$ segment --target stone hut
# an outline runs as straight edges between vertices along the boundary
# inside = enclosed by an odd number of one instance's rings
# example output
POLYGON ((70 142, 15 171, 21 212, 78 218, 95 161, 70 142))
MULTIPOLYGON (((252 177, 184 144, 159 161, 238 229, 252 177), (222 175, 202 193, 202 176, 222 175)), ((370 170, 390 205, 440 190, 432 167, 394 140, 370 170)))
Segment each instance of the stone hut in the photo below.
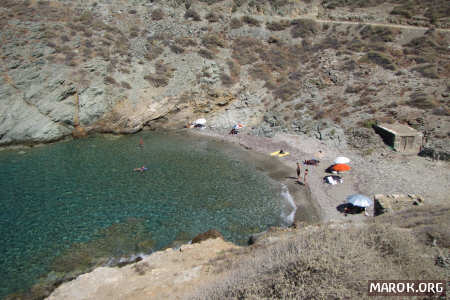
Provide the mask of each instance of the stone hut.
POLYGON ((420 132, 408 126, 397 123, 391 124, 383 123, 375 126, 375 131, 382 137, 384 141, 387 145, 392 146, 395 151, 407 153, 412 153, 416 154, 420 152, 422 143, 423 134, 420 132))

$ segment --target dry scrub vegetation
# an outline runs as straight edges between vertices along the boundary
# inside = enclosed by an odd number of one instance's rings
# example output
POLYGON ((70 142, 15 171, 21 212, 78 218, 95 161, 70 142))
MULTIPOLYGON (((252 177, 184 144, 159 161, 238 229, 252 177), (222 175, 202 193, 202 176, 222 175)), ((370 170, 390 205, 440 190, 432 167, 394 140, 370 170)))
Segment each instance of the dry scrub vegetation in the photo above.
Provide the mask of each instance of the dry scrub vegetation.
POLYGON ((288 238, 267 246, 257 244, 245 250, 234 260, 224 255, 223 259, 212 263, 218 272, 224 273, 215 284, 205 287, 195 295, 193 299, 356 299, 367 298, 367 281, 379 279, 432 279, 441 280, 447 278, 448 267, 439 262, 448 260, 450 233, 449 209, 442 207, 424 207, 400 212, 395 215, 376 217, 365 225, 334 224, 307 227, 296 231, 288 238))

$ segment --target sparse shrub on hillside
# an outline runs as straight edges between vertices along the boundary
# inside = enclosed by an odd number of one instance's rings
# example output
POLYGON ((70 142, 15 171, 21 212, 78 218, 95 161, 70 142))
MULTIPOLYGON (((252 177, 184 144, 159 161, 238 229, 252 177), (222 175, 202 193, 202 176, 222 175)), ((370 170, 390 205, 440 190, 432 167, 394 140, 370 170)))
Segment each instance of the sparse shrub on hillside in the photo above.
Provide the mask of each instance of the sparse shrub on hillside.
POLYGON ((366 44, 362 42, 362 41, 357 38, 353 38, 352 40, 346 42, 346 48, 351 51, 358 52, 363 52, 366 46, 366 44))
POLYGON ((360 32, 361 37, 363 40, 367 39, 373 42, 391 42, 394 40, 394 36, 398 31, 394 32, 394 29, 392 29, 387 27, 379 26, 365 25, 360 32))
POLYGON ((202 57, 208 59, 213 60, 215 57, 214 53, 206 49, 200 49, 197 53, 202 57))
POLYGON ((426 64, 426 65, 415 67, 411 69, 411 71, 415 71, 419 73, 424 77, 434 79, 438 79, 439 77, 437 70, 437 66, 434 64, 426 64))
POLYGON ((443 106, 439 106, 439 107, 433 109, 432 111, 433 115, 440 116, 450 116, 450 109, 447 107, 443 106))
POLYGON ((296 68, 298 64, 298 61, 296 57, 296 53, 290 52, 291 48, 279 47, 274 46, 264 51, 261 49, 259 52, 260 59, 266 63, 270 66, 271 71, 274 71, 282 73, 296 68))
POLYGON ((418 92, 417 92, 410 95, 410 99, 407 103, 407 105, 413 107, 421 109, 432 109, 436 107, 437 106, 431 95, 428 95, 424 93, 418 92))
POLYGON ((106 76, 104 79, 104 83, 107 84, 111 85, 115 85, 117 84, 116 80, 112 77, 110 76, 106 76))
POLYGON ((165 16, 163 11, 161 10, 163 9, 158 8, 154 10, 153 10, 151 14, 151 16, 152 20, 157 21, 164 19, 165 16))
POLYGON ((227 63, 231 77, 233 80, 233 81, 237 82, 239 80, 240 74, 240 65, 233 60, 228 60, 227 63))
POLYGON ((230 28, 233 29, 237 29, 241 27, 242 27, 243 24, 242 21, 236 18, 232 18, 230 21, 230 28))
POLYGON ((211 50, 212 49, 216 49, 214 48, 219 47, 223 48, 226 47, 226 43, 224 39, 220 36, 216 34, 208 34, 210 35, 205 35, 202 39, 202 45, 211 50))
POLYGON ((145 58, 149 61, 151 61, 155 59, 160 56, 163 52, 164 51, 161 47, 153 45, 147 45, 148 52, 145 54, 145 58))
POLYGON ((250 26, 257 27, 261 26, 260 25, 260 22, 256 19, 252 17, 248 16, 243 16, 242 18, 241 16, 241 21, 246 24, 250 26))
MULTIPOLYGON (((340 42, 336 36, 330 35, 323 39, 318 43, 314 44, 311 48, 312 53, 313 52, 317 52, 322 51, 326 49, 331 49, 338 50, 341 46, 343 43, 344 42, 340 42)), ((336 55, 339 55, 339 52, 337 52, 336 55)))
POLYGON ((291 34, 292 38, 300 38, 298 37, 304 38, 316 35, 319 31, 319 27, 317 23, 313 20, 303 19, 297 19, 290 22, 292 26, 291 30, 291 34))
POLYGON ((295 95, 299 92, 299 88, 297 84, 293 83, 295 82, 288 81, 288 82, 280 86, 273 91, 273 95, 275 99, 279 99, 283 101, 283 102, 287 102, 292 101, 295 95))
POLYGON ((170 49, 173 53, 178 54, 180 54, 184 52, 184 49, 180 47, 179 47, 176 45, 172 44, 171 46, 170 44, 170 49))
POLYGON ((65 43, 70 41, 70 38, 66 35, 62 35, 60 38, 62 43, 65 43))
POLYGON ((225 0, 198 0, 201 2, 208 3, 206 4, 210 5, 224 1, 225 0))
POLYGON ((131 85, 127 82, 123 81, 121 83, 121 87, 125 88, 126 89, 131 89, 131 85))
POLYGON ((232 57, 236 60, 242 65, 251 64, 258 60, 258 56, 256 51, 263 48, 261 41, 257 39, 249 37, 239 37, 233 41, 232 50, 232 57))
POLYGON ((220 19, 219 15, 216 14, 212 12, 208 13, 205 17, 205 19, 209 21, 210 23, 214 23, 219 21, 220 19))
POLYGON ((129 34, 129 38, 131 39, 135 38, 139 36, 139 32, 137 31, 131 31, 129 34))
POLYGON ((77 18, 79 19, 75 20, 81 23, 86 26, 89 26, 93 24, 94 18, 93 14, 89 11, 85 11, 77 18))
POLYGON ((195 21, 201 21, 201 17, 200 16, 197 12, 192 9, 187 9, 189 10, 186 10, 184 17, 186 19, 191 19, 195 21))
POLYGON ((268 30, 275 31, 282 31, 291 26, 290 21, 286 20, 282 20, 278 22, 274 21, 275 22, 266 23, 266 27, 268 30))
POLYGON ((262 80, 268 83, 272 82, 273 80, 272 73, 271 71, 266 64, 262 63, 260 63, 253 65, 248 71, 249 75, 255 80, 262 80))
POLYGON ((388 1, 384 0, 322 0, 322 4, 325 8, 329 9, 333 9, 337 7, 343 7, 362 8, 371 7, 379 5, 388 1))
POLYGON ((353 107, 362 107, 367 105, 373 102, 373 99, 369 97, 365 96, 364 97, 360 97, 360 99, 353 103, 353 107))
POLYGON ((160 60, 155 65, 155 73, 144 76, 144 79, 150 82, 153 86, 157 88, 166 86, 168 85, 170 80, 173 76, 173 71, 175 70, 171 68, 169 64, 164 64, 164 62, 160 60))
MULTIPOLYGON (((374 219, 373 224, 365 226, 324 226, 310 227, 268 246, 263 244, 250 249, 250 254, 229 259, 215 261, 216 270, 228 270, 213 283, 196 292, 194 299, 359 299, 367 297, 367 280, 374 278, 444 278, 446 270, 437 266, 435 262, 437 253, 430 247, 420 243, 413 233, 392 225, 392 221, 385 221, 384 225, 374 219), (420 259, 421 264, 416 263, 420 259)), ((432 211, 441 211, 440 208, 432 211)), ((403 226, 409 228, 415 226, 403 226)))
POLYGON ((391 60, 390 58, 383 54, 378 52, 373 52, 374 51, 367 53, 367 54, 362 60, 362 62, 366 62, 365 61, 374 63, 386 69, 394 71, 396 70, 396 66, 395 65, 391 60))
POLYGON ((197 46, 197 42, 189 38, 177 38, 176 41, 177 45, 184 48, 197 46))
POLYGON ((232 78, 228 75, 224 73, 223 72, 220 76, 221 81, 223 85, 228 86, 230 86, 234 84, 235 83, 232 78))

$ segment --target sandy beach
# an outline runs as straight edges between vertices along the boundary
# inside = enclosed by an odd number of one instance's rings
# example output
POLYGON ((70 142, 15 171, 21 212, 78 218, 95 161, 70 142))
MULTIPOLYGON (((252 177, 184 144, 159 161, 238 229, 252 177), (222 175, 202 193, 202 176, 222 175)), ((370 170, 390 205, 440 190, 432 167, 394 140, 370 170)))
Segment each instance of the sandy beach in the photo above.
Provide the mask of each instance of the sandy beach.
MULTIPOLYGON (((270 138, 249 135, 244 132, 237 135, 222 134, 208 129, 190 131, 194 134, 205 136, 236 144, 250 151, 259 153, 267 156, 267 160, 275 161, 291 176, 285 176, 282 181, 286 184, 298 208, 296 214, 295 221, 325 222, 350 220, 356 222, 367 218, 364 214, 354 215, 344 215, 337 210, 338 206, 346 202, 346 197, 352 194, 359 193, 372 197, 376 194, 413 194, 422 196, 427 204, 442 204, 448 201, 447 193, 450 188, 450 169, 446 161, 433 161, 428 158, 394 152, 387 147, 381 151, 374 151, 371 155, 363 156, 345 145, 338 145, 321 141, 310 137, 304 136, 283 134, 270 138), (340 175, 344 180, 343 184, 331 185, 323 182, 323 177, 329 174, 325 172, 337 156, 346 156, 352 160, 349 164, 353 169, 340 175), (296 183, 296 162, 316 158, 319 151, 321 151, 320 165, 316 166, 306 166, 302 164, 302 177, 305 169, 309 169, 306 186, 296 183), (271 156, 268 154, 281 149, 290 153, 287 157, 280 158, 271 156)), ((373 206, 367 210, 369 215, 373 215, 373 206)), ((276 172, 281 170, 272 170, 276 172)))

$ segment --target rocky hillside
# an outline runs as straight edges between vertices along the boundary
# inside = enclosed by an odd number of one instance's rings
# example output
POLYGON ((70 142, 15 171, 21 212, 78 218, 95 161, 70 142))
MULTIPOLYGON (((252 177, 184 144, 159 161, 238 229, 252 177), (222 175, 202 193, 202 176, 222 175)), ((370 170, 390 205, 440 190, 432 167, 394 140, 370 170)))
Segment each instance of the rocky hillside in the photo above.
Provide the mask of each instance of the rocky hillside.
POLYGON ((71 135, 75 128, 96 132, 134 132, 146 127, 180 128, 198 117, 206 118, 209 126, 221 131, 228 130, 236 122, 244 123, 253 134, 270 136, 280 131, 306 134, 360 146, 374 122, 405 122, 424 132, 429 146, 440 152, 449 152, 450 3, 443 0, 423 1, 389 0, 352 1, 342 0, 132 0, 71 1, 67 0, 3 0, 0 4, 0 57, 2 75, 0 81, 0 145, 5 145, 54 141, 71 135))

